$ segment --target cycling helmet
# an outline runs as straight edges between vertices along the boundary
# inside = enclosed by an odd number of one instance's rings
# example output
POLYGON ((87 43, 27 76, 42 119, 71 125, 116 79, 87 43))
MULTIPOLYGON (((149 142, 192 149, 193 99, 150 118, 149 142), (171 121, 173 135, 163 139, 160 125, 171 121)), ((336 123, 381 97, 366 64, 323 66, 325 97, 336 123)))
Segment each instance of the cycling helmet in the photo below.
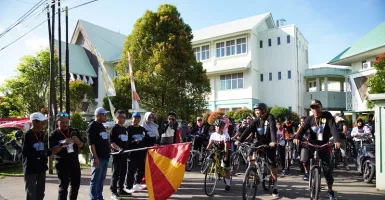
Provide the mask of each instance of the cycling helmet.
POLYGON ((15 138, 21 138, 23 135, 24 134, 23 131, 19 130, 18 130, 13 134, 15 134, 15 138))
POLYGON ((214 121, 213 125, 216 126, 220 126, 224 127, 225 126, 225 122, 222 120, 218 119, 214 121))
POLYGON ((264 103, 257 103, 259 104, 255 104, 253 108, 255 110, 256 109, 263 110, 267 110, 267 105, 264 103))

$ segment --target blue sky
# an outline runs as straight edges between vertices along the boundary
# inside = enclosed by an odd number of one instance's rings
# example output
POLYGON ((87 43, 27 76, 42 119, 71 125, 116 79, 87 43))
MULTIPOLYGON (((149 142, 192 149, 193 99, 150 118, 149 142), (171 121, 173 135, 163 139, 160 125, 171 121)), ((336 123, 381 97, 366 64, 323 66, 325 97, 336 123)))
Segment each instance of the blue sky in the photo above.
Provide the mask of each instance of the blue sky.
MULTIPOLYGON (((100 0, 95 2, 69 11, 70 38, 78 19, 82 19, 109 29, 126 34, 130 33, 136 20, 148 9, 155 11, 160 4, 167 3, 176 5, 185 22, 189 24, 193 30, 269 12, 273 15, 274 20, 284 18, 287 24, 296 24, 309 43, 309 58, 310 66, 326 62, 330 60, 335 56, 385 20, 385 0, 270 0, 263 1, 257 0, 178 0, 170 1, 148 0, 100 0)), ((48 44, 48 29, 46 23, 9 47, 0 52, 0 85, 5 78, 16 75, 15 70, 20 58, 25 55, 30 55, 48 44)), ((39 0, 0 0, 0 33, 32 7, 39 0)), ((21 25, 0 39, 0 49, 47 18, 44 11, 41 15, 35 16, 27 23, 21 25)), ((90 1, 88 0, 62 0, 62 4, 72 7, 90 1)), ((64 19, 62 23, 64 32, 64 19)))

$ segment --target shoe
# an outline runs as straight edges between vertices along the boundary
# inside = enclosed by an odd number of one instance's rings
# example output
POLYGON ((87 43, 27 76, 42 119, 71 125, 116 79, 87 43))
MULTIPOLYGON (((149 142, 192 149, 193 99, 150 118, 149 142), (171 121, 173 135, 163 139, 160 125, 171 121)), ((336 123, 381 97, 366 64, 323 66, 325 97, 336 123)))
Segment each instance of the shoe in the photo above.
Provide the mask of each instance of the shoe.
POLYGON ((328 191, 327 193, 327 197, 328 196, 330 200, 337 200, 334 195, 334 191, 328 191))
POLYGON ((225 191, 230 191, 230 186, 228 185, 225 186, 225 191))
POLYGON ((139 185, 141 189, 142 190, 146 189, 147 185, 145 184, 141 184, 139 185))
POLYGON ((122 191, 121 189, 118 193, 120 197, 128 196, 132 196, 132 194, 130 193, 126 193, 128 192, 124 191, 124 188, 122 191))
POLYGON ((141 184, 135 184, 132 189, 136 191, 140 190, 144 190, 143 189, 140 185, 141 184))
POLYGON ((282 170, 281 175, 284 176, 285 176, 286 173, 285 170, 282 170))
POLYGON ((120 197, 118 193, 114 192, 112 192, 111 198, 114 199, 120 199, 120 197))
POLYGON ((133 188, 131 189, 124 188, 123 190, 127 193, 131 194, 135 192, 135 190, 133 188))
POLYGON ((279 196, 279 194, 277 189, 274 189, 272 193, 272 196, 277 197, 279 196))
POLYGON ((303 177, 303 180, 308 181, 309 179, 309 177, 307 173, 305 173, 303 177))

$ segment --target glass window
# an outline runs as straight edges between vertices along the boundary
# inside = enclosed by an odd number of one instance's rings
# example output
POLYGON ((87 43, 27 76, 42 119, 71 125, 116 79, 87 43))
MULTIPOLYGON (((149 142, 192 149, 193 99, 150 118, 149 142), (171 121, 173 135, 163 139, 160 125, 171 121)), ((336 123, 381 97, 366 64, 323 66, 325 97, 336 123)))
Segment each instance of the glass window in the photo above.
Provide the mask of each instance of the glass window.
POLYGON ((292 111, 292 107, 290 105, 288 108, 289 111, 292 111))
POLYGON ((278 72, 278 80, 281 80, 281 72, 278 72))
POLYGON ((272 73, 270 71, 269 76, 269 81, 272 81, 272 73))
POLYGON ((196 58, 197 61, 200 61, 200 47, 195 47, 197 48, 193 48, 194 54, 196 58))
POLYGON ((271 44, 271 39, 268 39, 268 45, 270 48, 271 44))
POLYGON ((260 74, 260 81, 263 82, 263 74, 260 74))
POLYGON ((221 43, 217 43, 216 46, 216 57, 223 57, 224 55, 225 50, 224 46, 224 42, 219 42, 221 43))
POLYGON ((280 37, 277 37, 277 44, 280 45, 281 43, 280 37))
POLYGON ((288 79, 291 79, 291 70, 288 70, 288 79))
POLYGON ((306 56, 306 62, 308 65, 308 52, 307 48, 305 52, 306 56))
POLYGON ((290 43, 290 35, 287 35, 287 43, 290 43))
POLYGON ((222 75, 220 76, 221 86, 221 90, 236 89, 243 88, 243 73, 233 73, 235 74, 230 74, 222 75))
POLYGON ((247 49, 246 40, 246 38, 239 38, 241 39, 237 39, 237 54, 246 53, 247 49))
POLYGON ((263 48, 263 40, 260 40, 260 48, 263 48))
POLYGON ((210 58, 209 55, 209 48, 210 50, 209 45, 206 45, 201 47, 202 48, 201 52, 202 56, 202 60, 206 60, 210 58))
POLYGON ((232 41, 226 41, 226 56, 235 55, 235 40, 230 40, 232 41))

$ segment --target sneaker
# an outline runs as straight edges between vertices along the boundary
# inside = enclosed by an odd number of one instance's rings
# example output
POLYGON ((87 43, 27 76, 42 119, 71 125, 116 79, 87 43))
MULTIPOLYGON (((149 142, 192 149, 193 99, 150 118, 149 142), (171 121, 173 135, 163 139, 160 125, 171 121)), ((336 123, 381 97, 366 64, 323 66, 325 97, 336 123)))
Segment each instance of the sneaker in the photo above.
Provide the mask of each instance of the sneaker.
POLYGON ((141 189, 142 190, 146 189, 147 185, 146 187, 146 184, 141 184, 139 185, 141 189))
POLYGON ((328 191, 327 193, 327 197, 328 196, 330 200, 337 200, 334 195, 334 191, 328 191))
POLYGON ((120 199, 119 194, 115 192, 112 192, 111 198, 114 199, 120 199))
POLYGON ((123 190, 125 189, 121 190, 118 192, 118 194, 120 197, 127 196, 132 196, 132 194, 131 193, 127 193, 126 191, 123 190))
POLYGON ((279 196, 279 194, 277 189, 274 189, 272 193, 272 196, 277 197, 279 196))
POLYGON ((308 181, 309 179, 308 173, 305 173, 303 177, 303 180, 308 181))
POLYGON ((140 184, 135 184, 132 189, 136 191, 140 190, 144 190, 143 189, 140 184))
POLYGON ((225 186, 225 191, 230 191, 230 186, 228 185, 225 186))
POLYGON ((285 170, 282 170, 281 175, 284 176, 285 176, 286 173, 285 170))
POLYGON ((123 190, 127 193, 131 194, 135 192, 135 190, 133 188, 131 189, 124 188, 123 190))

